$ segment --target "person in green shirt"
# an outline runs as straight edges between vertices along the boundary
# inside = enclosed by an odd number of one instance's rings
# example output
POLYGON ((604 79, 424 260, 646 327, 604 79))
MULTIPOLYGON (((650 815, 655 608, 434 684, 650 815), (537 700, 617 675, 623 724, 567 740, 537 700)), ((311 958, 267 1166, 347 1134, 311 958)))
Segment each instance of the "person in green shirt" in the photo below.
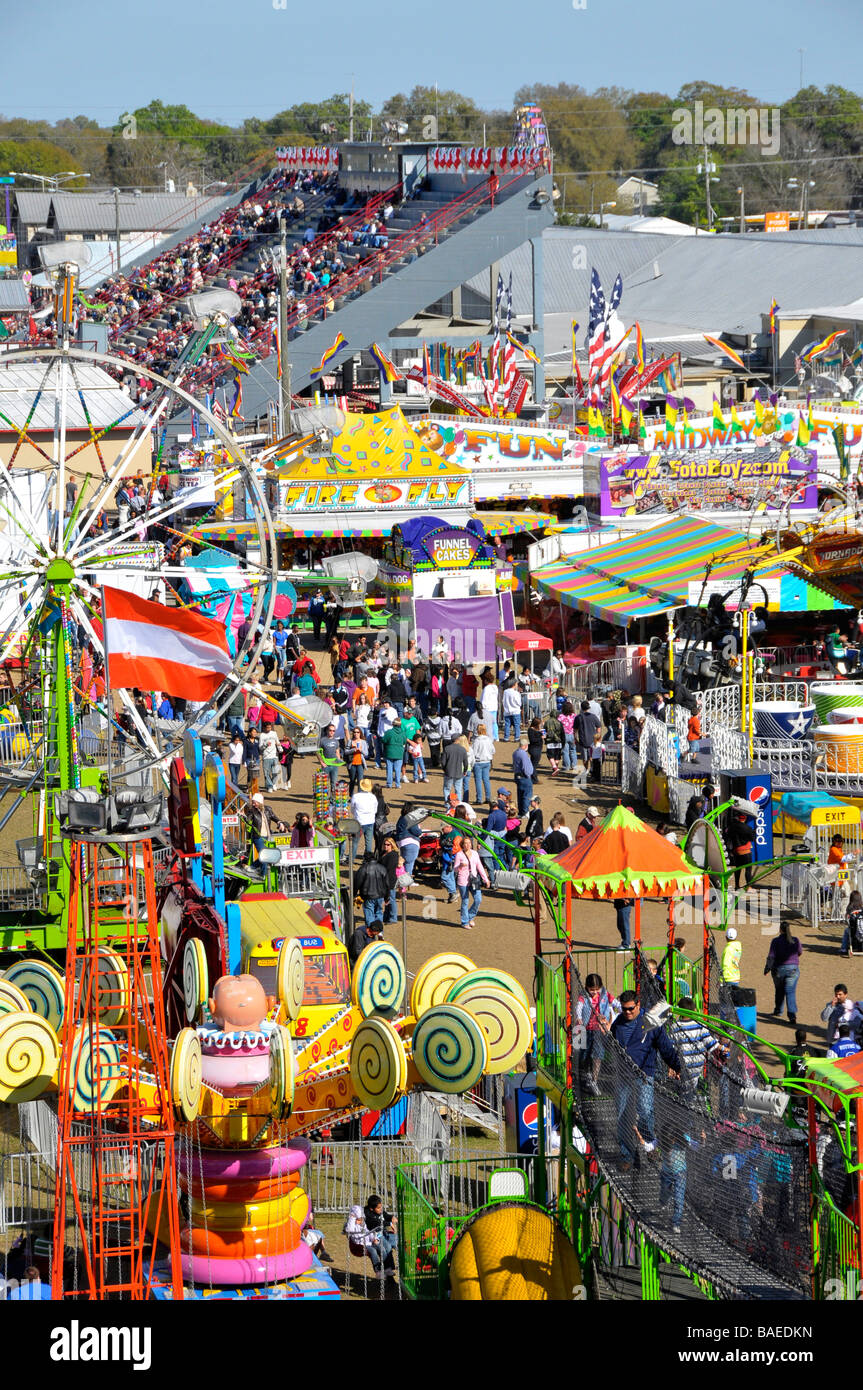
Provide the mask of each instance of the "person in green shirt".
POLYGON ((396 718, 394 725, 383 736, 382 745, 386 764, 387 788, 400 787, 403 760, 407 739, 400 719, 396 718))
POLYGON ((306 670, 299 678, 297 682, 297 690, 299 695, 308 697, 314 695, 317 689, 317 684, 313 676, 310 671, 306 670))

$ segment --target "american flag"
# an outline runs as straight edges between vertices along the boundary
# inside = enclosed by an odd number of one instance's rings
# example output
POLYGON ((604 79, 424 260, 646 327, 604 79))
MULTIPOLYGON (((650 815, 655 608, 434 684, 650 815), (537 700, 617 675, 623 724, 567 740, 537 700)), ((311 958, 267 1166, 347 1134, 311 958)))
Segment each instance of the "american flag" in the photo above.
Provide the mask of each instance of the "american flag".
POLYGON ((501 383, 500 376, 500 353, 501 347, 500 322, 501 308, 504 292, 503 275, 499 272, 498 276, 494 320, 494 337, 490 378, 492 397, 496 401, 501 383))
POLYGON ((513 306, 512 283, 512 271, 509 277, 507 292, 507 313, 506 336, 504 351, 503 380, 503 399, 507 400, 515 381, 516 371, 516 353, 512 338, 512 312, 513 306))
POLYGON ((613 361, 625 334, 615 312, 622 296, 622 278, 619 273, 616 277, 609 302, 605 298, 597 270, 592 268, 588 332, 588 397, 593 406, 601 405, 608 390, 613 361))
POLYGON ((218 400, 214 398, 211 408, 211 412, 213 416, 220 424, 227 424, 227 415, 225 409, 218 400))

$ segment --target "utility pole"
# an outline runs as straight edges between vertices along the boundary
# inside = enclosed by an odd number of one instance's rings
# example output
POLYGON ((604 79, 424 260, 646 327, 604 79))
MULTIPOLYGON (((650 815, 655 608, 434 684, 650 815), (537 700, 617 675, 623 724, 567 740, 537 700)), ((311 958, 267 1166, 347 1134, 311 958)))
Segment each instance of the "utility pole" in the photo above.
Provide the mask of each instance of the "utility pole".
POLYGON ((705 156, 705 186, 706 208, 707 223, 708 231, 712 230, 713 220, 713 212, 710 194, 710 173, 711 165, 708 156, 708 151, 706 143, 704 148, 705 156))
POLYGON ((739 230, 741 234, 745 233, 745 196, 744 187, 741 185, 737 190, 740 196, 740 213, 739 230))
POLYGON ((279 297, 279 350, 280 384, 281 432, 283 437, 291 432, 291 406, 290 365, 287 347, 288 332, 287 327, 287 269, 286 222, 283 214, 279 219, 280 239, 279 262, 280 292, 279 297))
MULTIPOLYGON (((136 202, 134 198, 121 200, 120 196, 121 190, 116 187, 111 190, 111 197, 114 209, 114 236, 116 252, 116 274, 121 273, 121 244, 120 221, 120 206, 125 205, 130 205, 136 202)), ((102 206, 111 206, 110 202, 99 204, 102 206)))
POLYGON ((353 144, 354 138, 354 75, 352 75, 352 79, 350 97, 349 120, 349 142, 353 144))

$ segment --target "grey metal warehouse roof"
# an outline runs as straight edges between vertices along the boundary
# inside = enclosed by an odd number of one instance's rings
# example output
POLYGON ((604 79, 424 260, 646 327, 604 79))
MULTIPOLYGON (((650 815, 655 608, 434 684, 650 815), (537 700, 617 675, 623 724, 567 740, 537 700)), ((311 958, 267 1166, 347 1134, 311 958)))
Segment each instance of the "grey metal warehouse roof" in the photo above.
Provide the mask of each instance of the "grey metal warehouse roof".
MULTIPOLYGON (((604 232, 590 228, 551 228, 543 236, 543 288, 547 354, 562 349, 567 340, 555 316, 580 322, 579 341, 586 331, 591 267, 596 267, 607 293, 620 270, 625 285, 619 314, 626 324, 638 319, 646 337, 678 339, 701 333, 749 334, 762 332, 762 318, 774 296, 781 308, 803 304, 847 305, 863 295, 863 242, 858 229, 841 228, 800 235, 655 236, 639 232, 604 232)), ((528 313, 531 306, 531 259, 529 245, 502 259, 501 268, 505 280, 512 269, 514 313, 528 313)), ((469 282, 479 295, 488 295, 488 276, 482 275, 469 282)))
MULTIPOLYGON (((181 227, 225 203, 224 194, 217 197, 197 198, 174 194, 138 194, 122 192, 119 201, 120 232, 151 231, 181 227)), ((60 193, 51 195, 53 220, 61 233, 84 232, 113 232, 115 228, 115 206, 111 191, 105 190, 86 194, 60 193)))
POLYGON ((20 191, 16 190, 15 197, 20 220, 27 225, 46 225, 51 205, 52 194, 48 192, 41 192, 24 190, 20 191))
POLYGON ((5 278, 0 281, 0 313, 7 313, 28 312, 30 305, 30 298, 27 286, 18 279, 5 278))

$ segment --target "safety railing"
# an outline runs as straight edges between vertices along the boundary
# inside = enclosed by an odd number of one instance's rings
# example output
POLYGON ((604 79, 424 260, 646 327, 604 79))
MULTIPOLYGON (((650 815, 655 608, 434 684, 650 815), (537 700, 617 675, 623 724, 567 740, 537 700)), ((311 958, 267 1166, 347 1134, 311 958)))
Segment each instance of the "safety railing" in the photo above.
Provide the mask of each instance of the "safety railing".
POLYGON ((566 963, 563 954, 547 952, 545 956, 535 958, 536 1005, 536 1035, 537 1063, 563 1091, 568 1084, 567 1072, 566 1021, 566 963))
POLYGON ((855 1223, 836 1208, 828 1195, 824 1194, 813 1201, 814 1266, 813 1277, 813 1298, 820 1301, 858 1301, 861 1293, 861 1282, 859 1268, 859 1240, 855 1223))
POLYGON ((557 1159, 549 1158, 542 1169, 537 1158, 522 1154, 505 1154, 498 1156, 467 1157, 442 1163, 412 1163, 404 1165, 397 1171, 399 1259, 399 1277, 403 1288, 412 1299, 440 1301, 446 1297, 448 1285, 448 1254, 461 1229, 474 1214, 494 1199, 496 1191, 495 1174, 507 1169, 507 1189, 515 1191, 514 1169, 525 1175, 518 1185, 518 1195, 555 1213, 560 1196, 560 1167, 557 1159))

